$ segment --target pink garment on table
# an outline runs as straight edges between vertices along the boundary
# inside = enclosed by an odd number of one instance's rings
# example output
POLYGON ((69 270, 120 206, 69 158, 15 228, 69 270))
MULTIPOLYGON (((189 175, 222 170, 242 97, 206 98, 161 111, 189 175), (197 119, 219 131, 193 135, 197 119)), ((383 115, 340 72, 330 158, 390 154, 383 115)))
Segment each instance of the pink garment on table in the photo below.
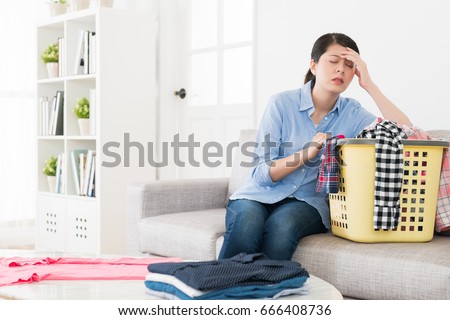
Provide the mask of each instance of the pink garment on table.
MULTIPOLYGON (((442 166, 442 170, 441 170, 437 204, 436 218, 435 231, 440 232, 450 230, 450 156, 449 149, 445 148, 443 152, 442 166)), ((408 136, 408 140, 437 140, 428 135, 426 132, 421 129, 414 126, 409 127, 403 124, 402 129, 408 136)))
POLYGON ((114 259, 80 258, 65 257, 55 258, 23 258, 19 257, 7 258, 0 257, 0 286, 36 282, 44 280, 145 280, 145 277, 148 272, 147 266, 150 264, 164 262, 179 262, 183 259, 177 258, 118 258, 114 259))

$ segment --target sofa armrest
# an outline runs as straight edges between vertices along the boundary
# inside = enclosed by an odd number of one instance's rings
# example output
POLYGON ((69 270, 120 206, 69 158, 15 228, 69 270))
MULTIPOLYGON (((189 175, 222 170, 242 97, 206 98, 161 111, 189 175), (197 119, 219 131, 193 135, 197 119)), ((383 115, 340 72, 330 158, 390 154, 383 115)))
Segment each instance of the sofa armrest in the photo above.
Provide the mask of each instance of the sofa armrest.
POLYGON ((225 207, 229 178, 214 178, 212 179, 195 179, 165 180, 140 183, 135 183, 127 185, 127 254, 135 255, 140 253, 139 244, 138 226, 140 220, 148 217, 171 213, 183 212, 199 210, 204 210, 225 207))

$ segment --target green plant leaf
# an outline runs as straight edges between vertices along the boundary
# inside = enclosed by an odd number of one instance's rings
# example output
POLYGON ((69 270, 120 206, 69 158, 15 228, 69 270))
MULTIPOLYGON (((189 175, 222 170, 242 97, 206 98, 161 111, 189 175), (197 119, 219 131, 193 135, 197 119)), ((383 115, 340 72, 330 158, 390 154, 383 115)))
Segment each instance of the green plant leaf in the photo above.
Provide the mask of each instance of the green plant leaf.
POLYGON ((57 162, 57 158, 56 156, 52 156, 52 157, 46 160, 45 161, 45 166, 43 169, 43 173, 48 176, 55 176, 56 174, 57 162))
POLYGON ((85 96, 77 101, 77 103, 73 111, 74 111, 75 115, 80 119, 85 119, 89 118, 90 114, 90 103, 89 101, 85 96))
POLYGON ((58 62, 59 50, 58 43, 54 43, 54 44, 49 45, 46 50, 42 53, 41 58, 44 63, 57 62, 58 62))

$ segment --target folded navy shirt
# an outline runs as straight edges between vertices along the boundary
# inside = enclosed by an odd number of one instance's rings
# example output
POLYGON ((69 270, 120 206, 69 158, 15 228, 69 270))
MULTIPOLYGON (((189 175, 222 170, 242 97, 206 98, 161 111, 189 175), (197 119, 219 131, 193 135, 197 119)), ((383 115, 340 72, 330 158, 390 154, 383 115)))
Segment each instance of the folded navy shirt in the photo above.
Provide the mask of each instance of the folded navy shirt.
POLYGON ((297 277, 309 277, 308 272, 297 262, 293 261, 275 260, 271 260, 261 253, 251 254, 241 253, 231 258, 219 260, 195 262, 167 263, 160 263, 152 264, 147 267, 150 272, 172 275, 193 288, 203 291, 219 290, 236 286, 277 284, 281 281, 297 277))

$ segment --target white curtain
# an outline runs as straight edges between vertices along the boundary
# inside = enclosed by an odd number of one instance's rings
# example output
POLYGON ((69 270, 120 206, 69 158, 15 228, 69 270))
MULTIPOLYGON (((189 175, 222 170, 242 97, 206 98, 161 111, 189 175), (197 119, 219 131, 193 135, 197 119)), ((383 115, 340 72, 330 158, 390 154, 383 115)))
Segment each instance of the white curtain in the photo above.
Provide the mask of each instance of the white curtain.
POLYGON ((1 43, 0 56, 0 247, 18 247, 32 245, 34 237, 34 230, 33 226, 36 213, 36 179, 38 166, 36 162, 36 153, 35 88, 37 55, 36 50, 36 18, 46 9, 44 1, 29 0, 13 1, 0 0, 0 39, 1 43))

